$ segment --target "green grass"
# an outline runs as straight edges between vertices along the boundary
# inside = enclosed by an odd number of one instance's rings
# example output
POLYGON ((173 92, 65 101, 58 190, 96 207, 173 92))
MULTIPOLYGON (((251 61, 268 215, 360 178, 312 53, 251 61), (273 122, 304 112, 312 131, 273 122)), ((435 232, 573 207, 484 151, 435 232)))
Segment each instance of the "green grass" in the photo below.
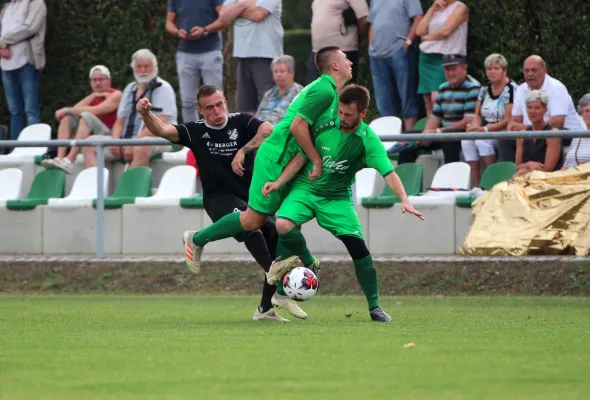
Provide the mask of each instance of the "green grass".
POLYGON ((590 298, 522 297, 419 297, 382 299, 382 305, 394 318, 393 324, 378 324, 370 322, 363 298, 320 296, 302 305, 310 315, 310 320, 286 324, 250 321, 258 299, 253 297, 132 296, 0 296, 0 399, 300 399, 587 399, 590 391, 590 298), (415 342, 417 347, 404 349, 403 344, 415 342))

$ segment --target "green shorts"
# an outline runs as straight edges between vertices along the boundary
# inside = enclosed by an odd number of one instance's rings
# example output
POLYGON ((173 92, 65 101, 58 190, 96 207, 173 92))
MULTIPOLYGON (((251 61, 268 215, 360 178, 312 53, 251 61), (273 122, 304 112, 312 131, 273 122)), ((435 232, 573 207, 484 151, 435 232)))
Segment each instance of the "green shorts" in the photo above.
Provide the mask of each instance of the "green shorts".
POLYGON ((419 81, 417 93, 420 94, 427 94, 438 91, 439 87, 442 83, 446 82, 446 78, 444 74, 444 69, 442 66, 442 56, 420 52, 419 59, 419 81))
POLYGON ((279 179, 284 167, 260 153, 255 158, 253 174, 249 190, 249 198, 248 207, 259 213, 269 215, 274 215, 279 208, 286 192, 288 188, 287 184, 281 190, 270 193, 269 197, 264 196, 262 192, 264 185, 268 182, 273 182, 279 179))
POLYGON ((354 204, 351 199, 345 199, 329 200, 304 190, 292 189, 283 201, 276 217, 288 220, 299 226, 304 224, 315 217, 319 225, 337 237, 344 235, 357 237, 364 240, 363 229, 355 210, 354 204))

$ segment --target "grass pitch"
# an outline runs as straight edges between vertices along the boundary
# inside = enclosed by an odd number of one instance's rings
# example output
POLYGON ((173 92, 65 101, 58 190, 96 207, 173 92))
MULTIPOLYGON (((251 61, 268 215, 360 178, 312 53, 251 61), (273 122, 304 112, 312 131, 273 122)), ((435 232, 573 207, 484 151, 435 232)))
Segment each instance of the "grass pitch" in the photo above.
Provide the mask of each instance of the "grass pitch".
POLYGON ((370 321, 363 297, 318 296, 302 305, 311 317, 306 321, 295 320, 287 324, 250 321, 259 299, 254 297, 136 296, 14 296, 0 296, 0 399, 299 399, 587 399, 590 391, 590 298, 522 297, 411 297, 382 299, 382 307, 394 317, 393 324, 377 324, 370 321), (416 347, 403 348, 412 341, 416 347))

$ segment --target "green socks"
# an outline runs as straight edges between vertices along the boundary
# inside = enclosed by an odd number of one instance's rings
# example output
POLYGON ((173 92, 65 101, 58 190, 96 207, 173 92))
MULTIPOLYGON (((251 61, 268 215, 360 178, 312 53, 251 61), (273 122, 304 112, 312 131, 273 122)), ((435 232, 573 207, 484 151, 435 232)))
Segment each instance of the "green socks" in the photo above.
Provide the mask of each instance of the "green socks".
POLYGON ((240 213, 234 212, 223 217, 213 224, 202 230, 195 233, 193 237, 193 243, 201 248, 210 242, 232 237, 240 234, 246 231, 242 227, 240 220, 240 213))
POLYGON ((277 247, 277 256, 281 256, 283 260, 293 255, 297 255, 303 264, 307 266, 313 264, 315 260, 306 245, 305 239, 300 230, 295 228, 283 235, 279 234, 279 241, 277 247))
POLYGON ((276 291, 279 295, 286 296, 286 294, 284 290, 284 287, 282 279, 278 281, 277 285, 277 289, 276 291))
POLYGON ((372 257, 370 255, 358 260, 353 260, 353 262, 357 279, 367 299, 369 310, 372 310, 380 306, 379 305, 378 301, 379 295, 378 280, 376 270, 373 265, 372 257))

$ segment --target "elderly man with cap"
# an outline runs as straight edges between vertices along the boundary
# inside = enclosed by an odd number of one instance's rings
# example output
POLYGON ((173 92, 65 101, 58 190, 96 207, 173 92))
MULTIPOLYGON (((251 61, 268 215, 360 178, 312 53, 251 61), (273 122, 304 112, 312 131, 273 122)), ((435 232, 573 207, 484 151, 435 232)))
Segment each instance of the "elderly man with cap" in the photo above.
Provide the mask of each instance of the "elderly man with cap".
MULTIPOLYGON (((464 132, 467 125, 474 117, 480 87, 480 83, 467 73, 467 65, 465 57, 458 55, 444 55, 442 64, 446 78, 446 82, 439 86, 437 97, 433 109, 433 113, 427 122, 423 134, 431 134, 450 132, 464 132)), ((443 149, 445 163, 456 162, 460 161, 461 141, 448 141, 444 142, 422 143, 429 149, 443 149)), ((414 162, 417 157, 418 148, 413 148, 400 152, 399 163, 408 162, 414 162)), ((432 141, 437 140, 432 134, 432 141)))
MULTIPOLYGON (((117 118, 117 110, 121 101, 122 91, 111 87, 111 75, 109 69, 101 64, 91 68, 89 75, 92 92, 73 106, 61 108, 55 112, 55 117, 59 121, 58 140, 66 140, 75 135, 75 139, 85 139, 92 135, 102 135, 109 136, 117 118)), ((43 160, 42 165, 48 168, 60 168, 71 174, 75 159, 80 151, 80 147, 72 147, 68 154, 66 147, 59 147, 55 158, 43 160)), ((92 165, 84 165, 88 167, 92 165)))

